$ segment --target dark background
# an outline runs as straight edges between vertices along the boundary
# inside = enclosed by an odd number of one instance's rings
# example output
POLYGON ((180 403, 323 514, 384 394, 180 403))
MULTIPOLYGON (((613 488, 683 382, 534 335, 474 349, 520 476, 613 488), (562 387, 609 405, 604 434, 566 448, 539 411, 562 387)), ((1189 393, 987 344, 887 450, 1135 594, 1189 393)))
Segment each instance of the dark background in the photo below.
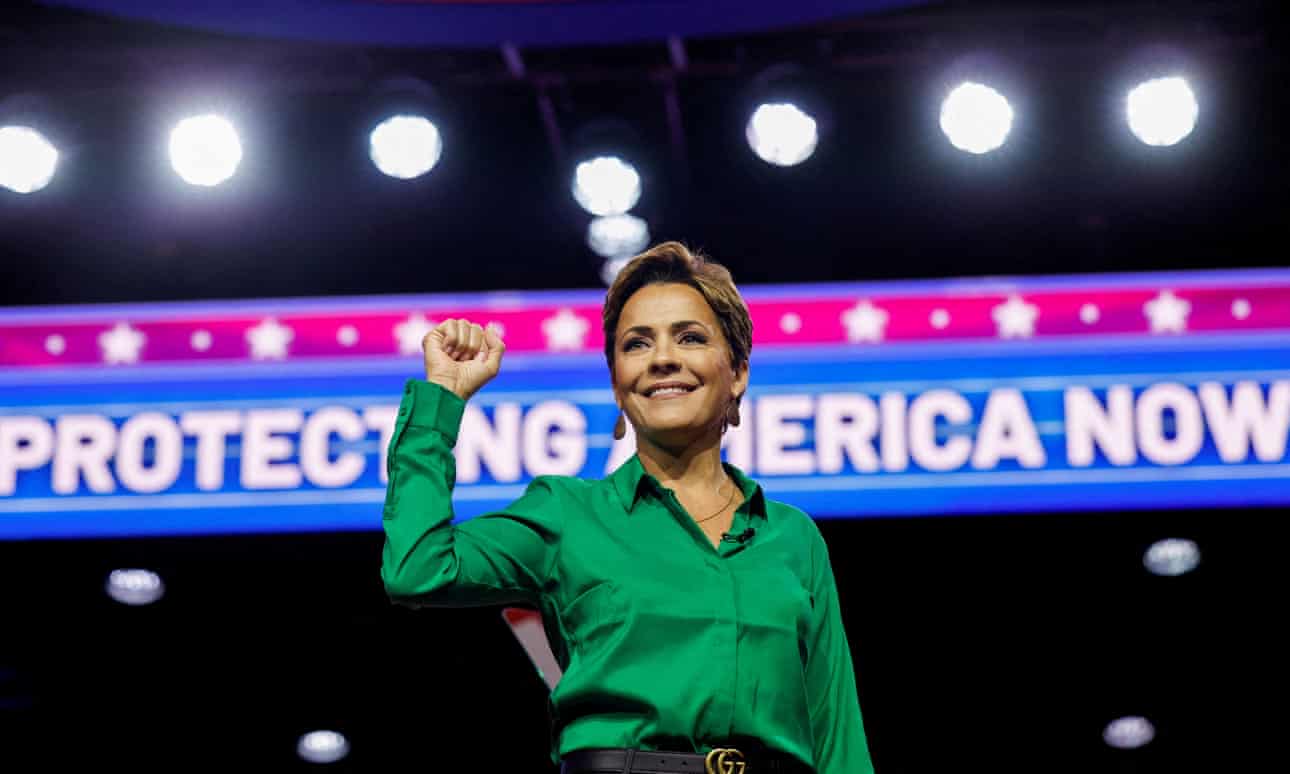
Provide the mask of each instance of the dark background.
MULTIPOLYGON (((589 123, 611 115, 628 126, 646 191, 636 213, 648 219, 654 239, 681 238, 727 264, 741 283, 1277 266, 1285 263, 1285 68, 1270 2, 1113 3, 955 2, 770 33, 685 41, 683 63, 663 43, 522 50, 522 74, 496 49, 409 49, 244 39, 19 4, 0 13, 0 121, 35 115, 64 156, 47 190, 25 198, 0 189, 0 305, 596 287, 600 262, 583 243, 587 219, 567 193, 572 166, 589 123), (935 125, 940 100, 959 57, 984 50, 993 56, 1020 118, 1002 151, 978 159, 951 149, 935 125), (410 100, 378 93, 389 76, 423 78, 446 141, 441 165, 415 182, 386 179, 366 160, 366 133, 384 108, 410 100), (1196 133, 1172 149, 1147 149, 1128 134, 1119 111, 1124 92, 1162 44, 1180 51, 1202 108, 1196 133), (789 85, 819 109, 823 137, 815 156, 799 168, 770 168, 747 150, 742 127, 770 68, 796 73, 789 85), (231 110, 246 152, 239 174, 218 189, 192 190, 176 180, 165 159, 165 132, 191 106, 231 110), (555 131, 541 117, 548 99, 555 131)), ((354 751, 336 770, 547 770, 545 688, 495 609, 411 612, 388 605, 378 578, 381 533, 0 543, 0 769, 19 771, 85 766, 309 768, 294 756, 296 737, 317 727, 344 731, 354 751), (101 592, 108 571, 125 565, 155 568, 167 583, 167 597, 149 608, 124 608, 101 592)), ((872 752, 879 772, 1224 772, 1261 759, 1277 735, 1263 700, 1277 697, 1277 527, 1283 508, 821 521, 840 587, 872 752), (1189 576, 1160 579, 1142 569, 1142 551, 1163 536, 1197 540, 1203 564, 1189 576), (1159 735, 1146 749, 1117 752, 1100 741, 1104 724, 1127 713, 1149 716, 1159 735)))

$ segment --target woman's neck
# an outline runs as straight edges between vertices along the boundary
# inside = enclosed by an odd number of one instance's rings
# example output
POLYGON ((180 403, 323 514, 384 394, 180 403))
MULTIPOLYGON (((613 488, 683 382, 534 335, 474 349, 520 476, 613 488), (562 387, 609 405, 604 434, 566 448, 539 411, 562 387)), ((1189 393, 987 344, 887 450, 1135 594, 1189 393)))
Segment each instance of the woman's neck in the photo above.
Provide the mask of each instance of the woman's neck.
POLYGON ((637 454, 645 471, 652 475, 664 486, 685 491, 714 491, 722 486, 728 477, 721 463, 720 436, 718 435, 715 443, 711 442, 696 443, 679 450, 667 450, 638 437, 637 454))

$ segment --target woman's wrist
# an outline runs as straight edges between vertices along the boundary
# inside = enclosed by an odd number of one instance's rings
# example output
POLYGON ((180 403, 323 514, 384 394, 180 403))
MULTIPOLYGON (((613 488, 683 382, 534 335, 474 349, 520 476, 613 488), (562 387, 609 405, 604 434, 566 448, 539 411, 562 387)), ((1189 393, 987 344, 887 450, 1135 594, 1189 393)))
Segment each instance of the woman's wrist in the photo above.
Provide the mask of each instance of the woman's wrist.
POLYGON ((425 381, 431 384, 435 384, 452 393, 464 401, 468 400, 470 395, 462 393, 457 384, 455 379, 449 377, 427 374, 425 381))

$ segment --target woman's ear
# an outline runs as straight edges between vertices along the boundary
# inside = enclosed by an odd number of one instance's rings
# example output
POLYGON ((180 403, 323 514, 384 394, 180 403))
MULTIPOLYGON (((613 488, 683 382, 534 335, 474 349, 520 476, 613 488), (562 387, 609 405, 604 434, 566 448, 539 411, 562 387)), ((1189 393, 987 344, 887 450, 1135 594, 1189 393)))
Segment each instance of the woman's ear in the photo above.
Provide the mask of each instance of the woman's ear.
POLYGON ((732 399, 737 401, 741 400, 747 389, 749 381, 749 365, 747 359, 735 369, 734 374, 734 379, 731 386, 732 394, 732 399))

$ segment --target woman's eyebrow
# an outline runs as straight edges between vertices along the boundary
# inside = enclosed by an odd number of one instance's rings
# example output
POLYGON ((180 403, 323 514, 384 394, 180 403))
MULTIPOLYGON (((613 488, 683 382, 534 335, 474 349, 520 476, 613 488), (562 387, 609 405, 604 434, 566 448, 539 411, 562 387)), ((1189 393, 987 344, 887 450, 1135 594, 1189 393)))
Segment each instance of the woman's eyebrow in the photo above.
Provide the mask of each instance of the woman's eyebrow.
MULTIPOLYGON (((672 323, 670 328, 673 333, 692 326, 697 326, 706 330, 707 326, 700 321, 694 320, 683 320, 672 323)), ((623 337, 633 334, 650 335, 654 335, 654 329, 647 325, 639 325, 626 329, 623 334, 623 337)))
POLYGON ((694 320, 685 320, 673 323, 670 329, 674 332, 694 326, 696 326, 706 330, 708 326, 700 321, 694 320))

